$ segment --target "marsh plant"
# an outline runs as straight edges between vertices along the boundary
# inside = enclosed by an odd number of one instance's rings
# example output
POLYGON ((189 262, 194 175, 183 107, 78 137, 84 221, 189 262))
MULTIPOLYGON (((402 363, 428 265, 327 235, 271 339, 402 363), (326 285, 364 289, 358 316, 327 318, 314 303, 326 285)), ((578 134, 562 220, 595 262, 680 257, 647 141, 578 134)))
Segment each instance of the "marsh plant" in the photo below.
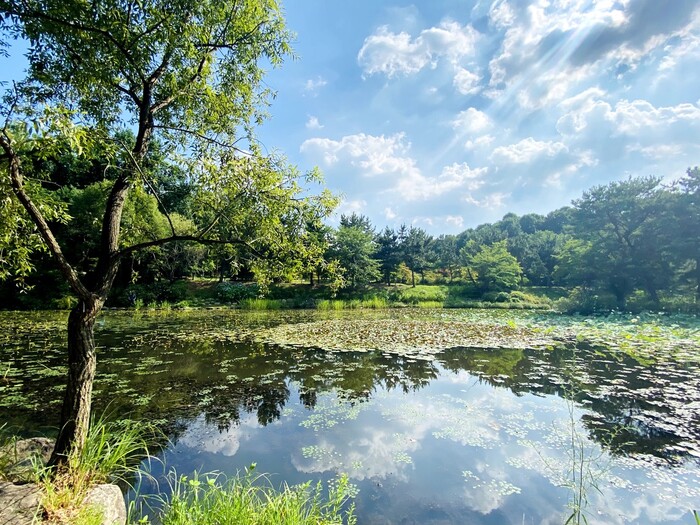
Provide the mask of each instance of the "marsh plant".
POLYGON ((109 421, 103 418, 92 421, 85 445, 81 451, 71 453, 65 466, 56 470, 38 466, 35 472, 36 480, 44 487, 44 498, 42 502, 48 522, 58 524, 89 525, 102 523, 100 512, 82 504, 90 488, 100 483, 114 483, 129 485, 144 472, 138 467, 145 456, 150 458, 149 445, 157 441, 160 434, 153 425, 129 420, 109 421))
MULTIPOLYGON (((243 473, 229 479, 218 473, 200 474, 196 472, 190 477, 171 474, 169 481, 171 493, 168 499, 158 497, 155 521, 164 525, 215 525, 225 523, 250 523, 270 525, 355 525, 354 506, 350 501, 354 496, 356 490, 345 475, 330 483, 325 496, 321 482, 314 485, 310 482, 291 487, 285 484, 279 490, 273 487, 268 478, 254 473, 253 465, 243 473)), ((138 523, 150 523, 147 514, 138 523)))
POLYGON ((603 449, 596 446, 589 441, 586 436, 581 434, 575 415, 573 398, 568 398, 567 402, 569 411, 569 447, 567 451, 567 464, 566 481, 562 484, 570 491, 568 505, 570 513, 566 520, 564 525, 577 525, 588 524, 587 516, 590 496, 593 492, 601 493, 600 482, 609 470, 609 461, 603 449))
POLYGON ((583 390, 577 383, 576 367, 577 363, 577 353, 574 349, 570 364, 566 368, 565 376, 568 384, 564 391, 568 412, 567 424, 568 430, 568 445, 566 451, 566 469, 562 485, 569 490, 569 496, 568 507, 570 511, 564 525, 588 525, 589 498, 594 493, 602 494, 601 483, 610 470, 611 464, 610 458, 604 450, 614 442, 615 435, 609 435, 600 447, 581 432, 576 414, 575 398, 583 390))

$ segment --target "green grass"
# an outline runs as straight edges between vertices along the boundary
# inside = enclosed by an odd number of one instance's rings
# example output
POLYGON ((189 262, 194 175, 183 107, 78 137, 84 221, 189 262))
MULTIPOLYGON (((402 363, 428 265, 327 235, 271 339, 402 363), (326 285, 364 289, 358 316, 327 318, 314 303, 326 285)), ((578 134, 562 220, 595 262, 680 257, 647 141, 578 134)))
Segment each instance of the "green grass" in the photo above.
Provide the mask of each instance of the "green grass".
POLYGON ((328 300, 324 299, 317 302, 316 305, 316 309, 324 311, 330 311, 341 310, 345 309, 345 301, 341 300, 328 300))
POLYGON ((238 304, 239 308, 246 310, 277 310, 282 309, 285 305, 285 301, 276 299, 268 299, 255 298, 251 299, 245 299, 241 300, 238 304))
POLYGON ((321 300, 316 303, 316 309, 326 311, 332 311, 350 309, 380 309, 389 308, 391 305, 384 297, 372 297, 367 299, 358 299, 342 300, 338 299, 334 300, 321 300))
POLYGON ((390 293, 390 298, 394 301, 407 304, 417 304, 423 302, 443 302, 447 299, 449 292, 449 287, 445 285, 418 285, 415 287, 395 287, 390 293))
POLYGON ((159 434, 151 424, 125 420, 113 422, 100 418, 93 421, 89 430, 85 446, 81 451, 70 454, 66 466, 56 471, 38 467, 35 480, 42 484, 44 491, 42 504, 49 523, 79 525, 99 525, 102 521, 101 512, 82 503, 91 487, 103 483, 112 483, 129 484, 137 476, 142 475, 139 465, 142 459, 149 456, 148 446, 155 441, 159 434))
MULTIPOLYGON (((348 503, 356 490, 345 475, 330 484, 324 498, 322 485, 307 483, 292 487, 285 485, 279 490, 275 489, 265 477, 253 475, 250 470, 244 474, 228 479, 219 474, 195 475, 191 478, 180 476, 171 481, 171 496, 162 502, 161 510, 156 520, 164 525, 214 525, 225 524, 292 525, 355 525, 354 505, 348 503)), ((138 523, 148 523, 147 518, 138 523)))
POLYGON ((0 481, 13 481, 17 476, 17 466, 16 444, 17 438, 9 432, 6 424, 2 424, 0 427, 0 481))
POLYGON ((419 301, 416 305, 417 307, 422 308, 443 308, 444 306, 444 302, 438 301, 419 301))

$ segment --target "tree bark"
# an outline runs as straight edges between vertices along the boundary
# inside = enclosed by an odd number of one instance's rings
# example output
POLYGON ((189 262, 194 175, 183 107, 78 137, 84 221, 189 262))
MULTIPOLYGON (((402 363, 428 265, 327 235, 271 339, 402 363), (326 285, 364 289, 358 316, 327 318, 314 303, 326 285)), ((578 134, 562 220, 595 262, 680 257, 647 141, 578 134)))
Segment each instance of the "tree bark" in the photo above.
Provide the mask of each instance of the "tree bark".
POLYGON ((85 446, 90 421, 92 392, 96 366, 96 360, 94 338, 94 323, 103 305, 103 300, 84 301, 82 299, 70 313, 68 323, 68 380, 61 413, 61 426, 57 440, 48 465, 54 467, 67 463, 68 455, 74 450, 80 450, 85 446))

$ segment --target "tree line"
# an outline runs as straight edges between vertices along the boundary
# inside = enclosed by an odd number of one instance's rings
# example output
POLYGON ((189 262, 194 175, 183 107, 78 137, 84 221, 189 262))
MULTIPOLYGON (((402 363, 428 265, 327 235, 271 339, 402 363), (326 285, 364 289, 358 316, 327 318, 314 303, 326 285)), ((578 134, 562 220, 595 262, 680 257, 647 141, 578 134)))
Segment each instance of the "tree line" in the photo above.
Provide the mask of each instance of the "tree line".
MULTIPOLYGON (((123 301, 131 283, 175 282, 184 278, 200 277, 259 281, 264 284, 304 279, 311 285, 327 285, 332 293, 357 290, 372 284, 445 284, 466 285, 475 297, 487 297, 529 286, 566 288, 582 309, 597 309, 591 301, 600 301, 599 308, 625 309, 630 296, 652 308, 658 308, 663 298, 681 297, 692 303, 700 292, 700 227, 699 204, 700 169, 692 168, 681 179, 666 184, 656 177, 631 178, 592 188, 569 205, 544 215, 508 213, 499 221, 470 228, 458 234, 432 236, 416 225, 378 228, 366 216, 358 214, 342 215, 337 227, 330 226, 315 216, 306 218, 295 247, 268 255, 265 271, 246 245, 227 243, 208 245, 193 240, 152 246, 125 256, 114 284, 123 301)), ((99 254, 99 222, 111 180, 103 178, 106 167, 99 157, 78 159, 69 155, 35 166, 36 171, 51 170, 51 182, 62 186, 58 194, 68 215, 81 219, 56 225, 57 237, 63 244, 76 247, 68 257, 80 272, 87 273, 99 254)), ((150 186, 131 193, 122 216, 123 243, 140 243, 167 236, 172 223, 182 233, 197 231, 197 213, 206 215, 196 197, 197 187, 188 180, 186 171, 165 163, 153 163, 150 186)), ((36 270, 20 283, 43 290, 67 288, 50 258, 40 252, 30 263, 36 270)), ((5 305, 18 304, 17 297, 32 297, 9 280, 2 285, 5 305)))
POLYGON ((508 213, 500 221, 468 229, 457 235, 430 236, 421 228, 403 225, 397 229, 386 227, 377 232, 366 217, 359 215, 342 216, 338 229, 329 231, 326 258, 337 260, 344 273, 346 286, 357 286, 375 281, 416 283, 416 273, 422 283, 454 283, 473 284, 480 292, 509 291, 525 285, 567 287, 580 296, 607 296, 613 307, 624 309, 632 295, 641 296, 652 307, 658 307, 663 296, 685 297, 692 301, 700 298, 700 168, 687 169, 685 176, 669 184, 654 176, 632 178, 594 187, 567 206, 545 215, 508 213))

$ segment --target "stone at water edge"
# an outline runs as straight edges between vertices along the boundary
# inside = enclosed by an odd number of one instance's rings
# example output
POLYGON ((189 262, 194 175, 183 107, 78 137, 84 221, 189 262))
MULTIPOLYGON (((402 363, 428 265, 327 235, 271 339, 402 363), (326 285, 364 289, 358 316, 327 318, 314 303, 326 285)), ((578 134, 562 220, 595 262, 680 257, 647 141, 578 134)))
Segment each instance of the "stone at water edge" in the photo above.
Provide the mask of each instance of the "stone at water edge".
POLYGON ((103 484, 92 487, 84 500, 84 505, 90 505, 102 511, 103 515, 102 525, 125 525, 127 517, 125 500, 121 490, 118 486, 111 484, 103 484))
MULTIPOLYGON (((16 485, 10 482, 0 482, 0 525, 32 525, 40 522, 42 511, 41 505, 42 491, 41 485, 32 484, 16 485)), ((102 511, 103 515, 102 525, 125 525, 127 517, 125 500, 119 486, 108 484, 102 484, 92 488, 84 500, 84 504, 93 506, 102 511)), ((54 446, 55 441, 47 438, 32 438, 17 441, 9 452, 16 469, 16 473, 20 475, 31 471, 31 464, 32 458, 41 458, 45 464, 49 458, 54 446)))
POLYGON ((42 493, 41 488, 37 485, 32 484, 22 485, 17 485, 7 482, 0 482, 0 525, 31 525, 37 522, 42 510, 40 505, 42 493))

